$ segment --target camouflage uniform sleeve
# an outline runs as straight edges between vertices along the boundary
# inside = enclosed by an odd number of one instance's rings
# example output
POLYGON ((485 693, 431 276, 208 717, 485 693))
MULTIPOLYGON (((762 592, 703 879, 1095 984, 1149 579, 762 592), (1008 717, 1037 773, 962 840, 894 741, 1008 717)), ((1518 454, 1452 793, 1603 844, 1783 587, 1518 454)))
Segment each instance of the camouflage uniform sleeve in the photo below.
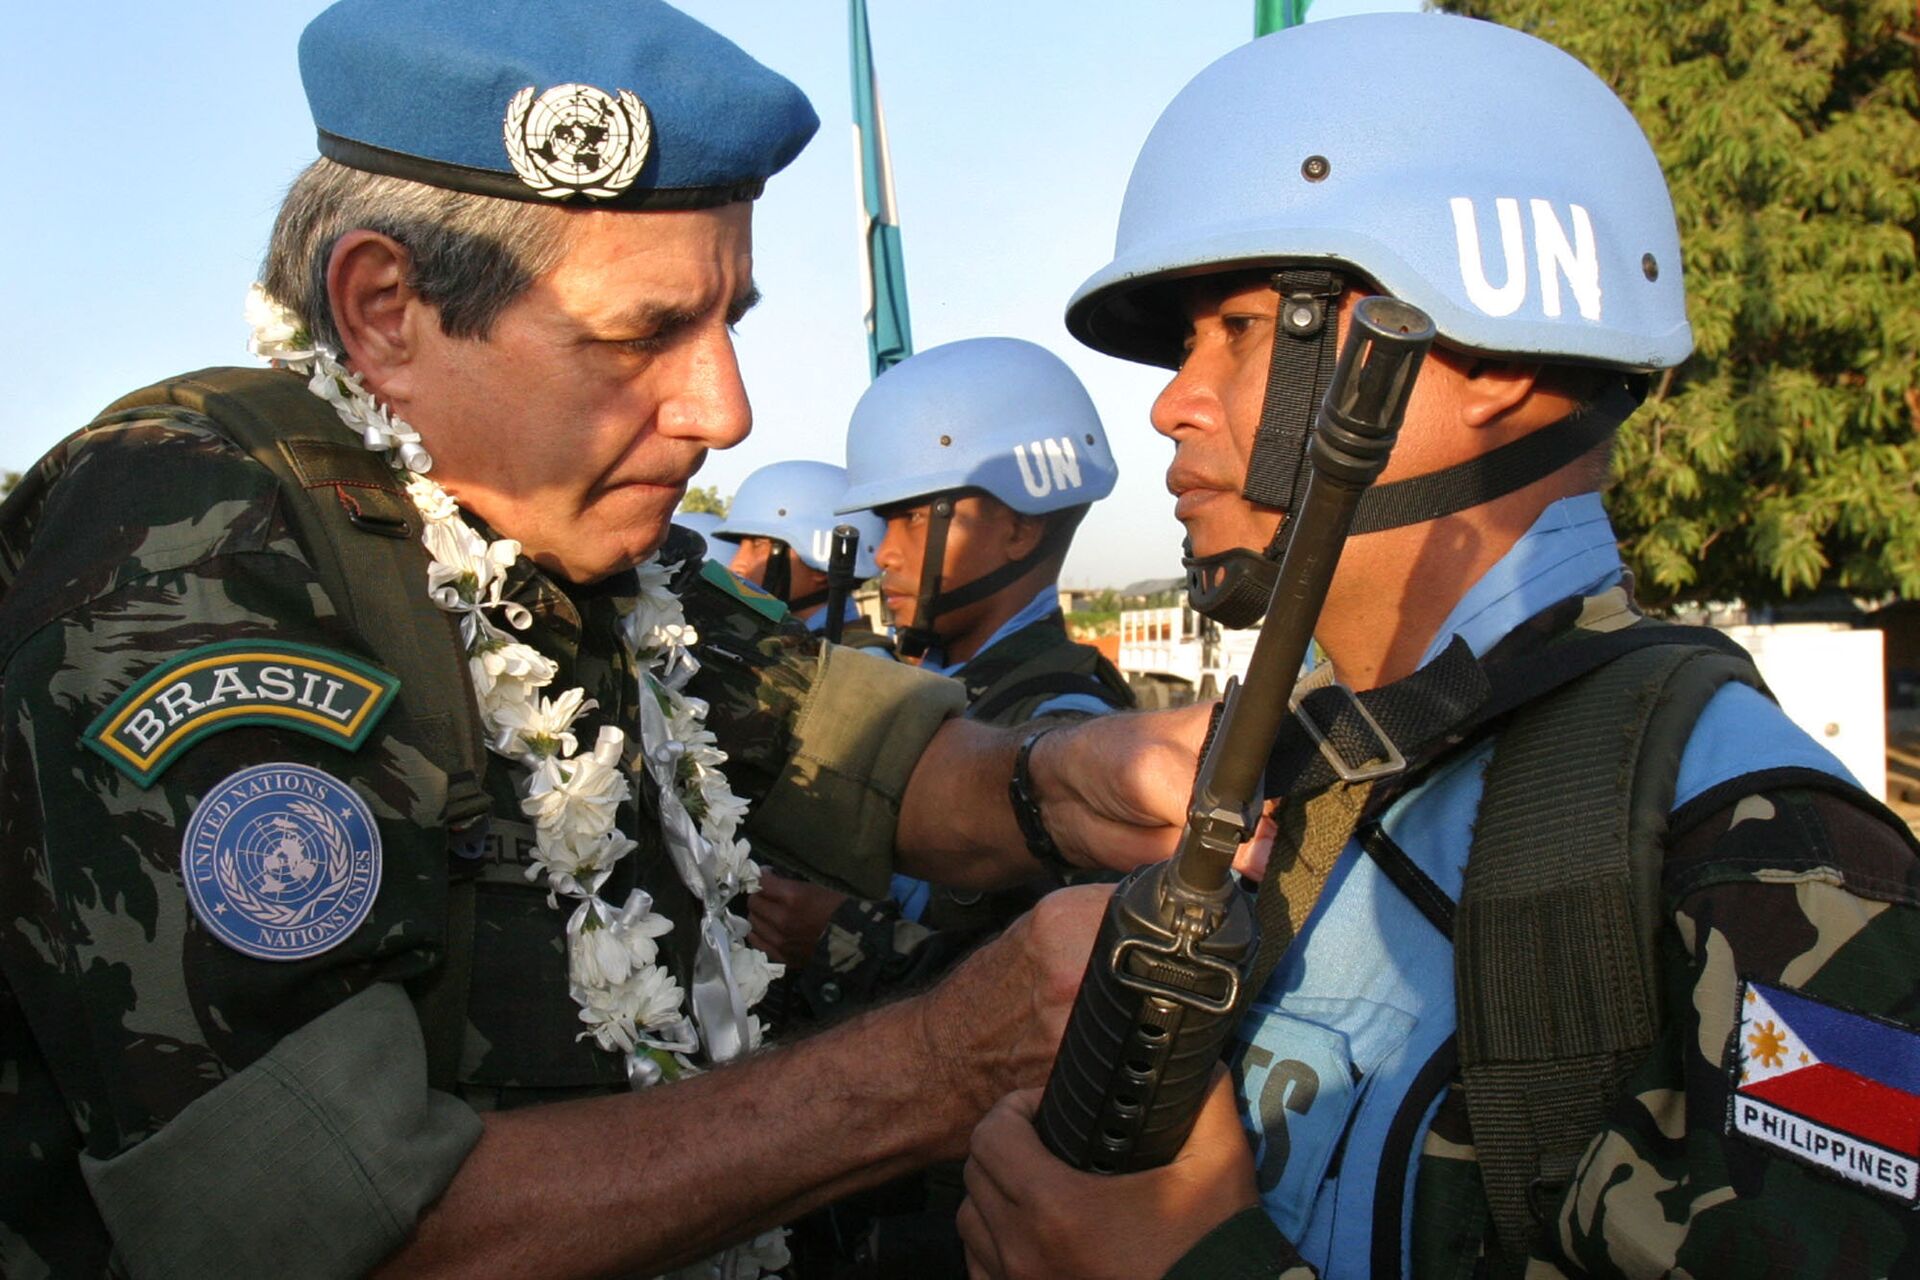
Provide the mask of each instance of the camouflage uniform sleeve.
POLYGON ((402 987, 436 966, 444 928, 445 848, 430 827, 446 783, 387 719, 354 749, 268 723, 224 728, 190 744, 144 787, 81 742, 96 717, 146 672, 212 642, 298 643, 374 664, 373 653, 339 623, 284 522, 271 476, 212 432, 181 423, 144 422, 96 432, 62 447, 34 477, 33 551, 6 544, 11 585, 0 611, 0 902, 0 1116, 33 1115, 33 1125, 0 1124, 0 1271, 94 1274, 113 1266, 134 1275, 351 1274, 367 1269, 406 1238, 419 1211, 439 1195, 478 1135, 479 1120, 466 1105, 427 1088, 420 1027, 402 987), (309 766, 347 784, 372 813, 381 838, 382 885, 365 920, 321 953, 297 960, 259 960, 223 943, 192 913, 182 882, 182 834, 204 796, 241 768, 269 762, 309 766))
MULTIPOLYGON (((1910 1175, 1902 1195, 1892 1165, 1843 1136, 1854 1158, 1838 1158, 1813 1127, 1786 1123, 1772 1142, 1734 1131, 1735 1087, 1754 1058, 1769 1064, 1771 1025, 1742 1029, 1742 1004, 1758 998, 1747 983, 1785 992, 1797 1008, 1823 1007, 1837 1026, 1873 1025, 1881 1053, 1920 1073, 1920 858, 1891 824, 1898 820, 1822 790, 1780 790, 1749 796, 1682 830, 1669 849, 1664 880, 1675 929, 1666 932, 1667 1034, 1645 1065, 1630 1078, 1606 1128, 1589 1147, 1557 1212, 1554 1257, 1535 1259, 1535 1269, 1602 1278, 1663 1274, 1839 1276, 1915 1274, 1920 1267, 1920 1232, 1910 1175)), ((1817 1110, 1826 1078, 1809 1077, 1817 1110)), ((1857 1069, 1872 1065, 1840 1057, 1834 1069, 1857 1069)), ((1920 1153, 1910 1133, 1903 1144, 1906 1161, 1920 1153)))
POLYGON ((702 667, 688 691, 710 703, 708 724, 729 756, 728 778, 753 807, 744 831, 758 855, 818 881, 869 899, 884 898, 892 870, 892 851, 901 803, 914 766, 941 723, 965 709, 965 690, 959 683, 877 655, 826 643, 797 624, 778 621, 713 578, 696 575, 682 595, 689 619, 699 633, 702 667))

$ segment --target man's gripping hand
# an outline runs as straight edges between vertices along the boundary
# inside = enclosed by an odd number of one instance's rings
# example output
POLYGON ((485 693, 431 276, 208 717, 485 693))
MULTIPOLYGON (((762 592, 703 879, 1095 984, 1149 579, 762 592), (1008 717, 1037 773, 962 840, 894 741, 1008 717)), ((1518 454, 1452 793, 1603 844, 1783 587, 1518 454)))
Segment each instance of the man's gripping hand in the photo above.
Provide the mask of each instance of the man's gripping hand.
POLYGON ((1166 859, 1173 851, 1183 824, 1212 706, 1211 702, 1168 711, 1098 717, 1049 733, 1035 745, 1030 762, 1035 791, 1048 832, 1066 857, 1082 865, 1121 871, 1166 859))
POLYGON ((762 868, 760 890, 749 897, 747 906, 750 930, 746 941, 791 968, 802 968, 810 961, 836 910, 849 899, 846 894, 762 868))
MULTIPOLYGON (((1009 1091, 1043 1084, 1055 1056, 1111 891, 1110 885, 1088 885, 1052 892, 916 1002, 928 1042, 928 1060, 948 1072, 947 1090, 968 1103, 967 1126, 1009 1091)), ((966 1131, 955 1133, 953 1150, 942 1154, 956 1159, 965 1155, 966 1131)))
POLYGON ((956 1218, 973 1280, 1130 1280, 1162 1276, 1203 1237, 1228 1218, 1258 1203, 1251 1151, 1235 1109, 1230 1077, 1218 1075, 1188 1140, 1173 1162, 1159 1169, 1109 1177, 1075 1170, 1045 1150, 1032 1123, 1042 1093, 1034 1088, 1004 1098, 975 1128, 964 1178, 968 1197, 956 1218))

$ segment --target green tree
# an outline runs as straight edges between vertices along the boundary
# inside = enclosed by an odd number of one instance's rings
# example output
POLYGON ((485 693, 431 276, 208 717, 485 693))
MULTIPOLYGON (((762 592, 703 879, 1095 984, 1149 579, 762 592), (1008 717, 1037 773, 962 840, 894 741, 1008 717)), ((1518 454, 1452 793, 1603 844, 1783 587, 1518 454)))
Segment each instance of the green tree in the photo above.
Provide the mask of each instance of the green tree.
POLYGON ((730 500, 720 496, 717 486, 689 486, 678 509, 682 512, 693 514, 711 514, 725 517, 728 513, 730 500))
POLYGON ((3 498, 9 494, 21 478, 20 473, 0 469, 0 498, 3 498))
POLYGON ((1912 0, 1687 0, 1453 0, 1452 9, 1532 32, 1573 53, 1615 87, 1649 135, 1670 181, 1680 227, 1696 352, 1686 365, 1657 384, 1650 402, 1622 432, 1609 504, 1637 578, 1651 597, 1774 599, 1819 587, 1920 597, 1920 178, 1920 17, 1912 0))

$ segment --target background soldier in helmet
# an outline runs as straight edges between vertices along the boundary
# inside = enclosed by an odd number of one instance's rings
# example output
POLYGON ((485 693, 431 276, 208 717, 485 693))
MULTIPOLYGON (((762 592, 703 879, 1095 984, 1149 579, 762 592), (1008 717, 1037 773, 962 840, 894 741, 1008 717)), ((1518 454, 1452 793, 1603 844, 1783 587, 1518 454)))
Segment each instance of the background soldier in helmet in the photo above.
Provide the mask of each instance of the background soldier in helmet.
POLYGON ((719 527, 724 517, 710 512, 691 512, 683 510, 675 513, 672 523, 697 533, 707 545, 705 553, 708 558, 715 558, 727 548, 723 546, 717 548, 714 543, 714 531, 719 527))
MULTIPOLYGON (((1090 504, 1111 492, 1117 473, 1097 412, 1079 381, 1061 360, 1034 344, 1001 337, 951 343, 912 356, 877 379, 856 405, 849 428, 843 513, 884 517, 886 527, 876 557, 901 656, 966 684, 969 719, 1010 726, 1045 717, 1081 717, 1129 707, 1132 700, 1123 679, 1095 648, 1070 640, 1058 602, 1058 577, 1076 527, 1090 504)), ((1003 895, 956 894, 908 877, 896 877, 892 904, 865 902, 816 886, 778 879, 752 904, 756 936, 786 962, 808 968, 798 981, 815 1013, 830 1013, 939 970, 956 952, 1031 904, 1032 891, 1003 895), (930 944, 927 928, 945 932, 930 944)))
MULTIPOLYGON (((854 573, 861 582, 877 575, 874 554, 884 528, 878 519, 857 513, 841 517, 835 513, 846 487, 845 469, 827 463, 796 460, 765 465, 743 480, 724 518, 714 527, 713 538, 737 546, 728 567, 738 576, 761 587, 780 601, 815 634, 826 629, 829 588, 828 573, 835 527, 853 526, 858 536, 854 573)), ((842 643, 864 648, 885 647, 885 641, 866 621, 849 596, 844 602, 842 643)))
POLYGON ((1658 371, 1679 365, 1691 348, 1672 211, 1658 163, 1626 108, 1584 66, 1530 35, 1443 15, 1383 15, 1312 24, 1243 46, 1201 73, 1161 116, 1132 173, 1114 257, 1072 299, 1067 325, 1094 348, 1174 370, 1151 421, 1176 447, 1168 477, 1185 528, 1194 603, 1233 626, 1257 619, 1304 480, 1303 445, 1343 315, 1362 293, 1391 293, 1429 312, 1439 330, 1385 476, 1362 503, 1316 631, 1336 679, 1391 732, 1335 754, 1281 752, 1268 768, 1285 796, 1257 910, 1275 947, 1221 1081, 1180 1158, 1160 1170, 1105 1178, 1072 1170, 1043 1150, 1030 1124, 1038 1092, 1010 1097, 975 1130, 961 1225, 976 1272, 991 1276, 1885 1275, 1910 1273, 1920 1257, 1914 1156, 1920 1155, 1920 862, 1911 835, 1769 701, 1748 661, 1722 639, 1642 619, 1600 499, 1610 437, 1658 371))
MULTIPOLYGON (((878 551, 882 587, 905 656, 966 684, 970 718, 1001 725, 1037 723, 1029 739, 1060 723, 1133 705, 1123 678, 1097 650, 1069 638, 1058 601, 1058 578, 1075 530, 1091 503, 1111 493, 1117 473, 1096 409, 1065 362, 1034 344, 1008 338, 979 338, 928 349, 877 378, 855 407, 847 437, 848 485, 841 511, 885 517, 885 534, 878 551)), ((749 908, 756 938, 793 967, 792 992, 812 1016, 838 1015, 887 993, 923 984, 1063 881, 1052 873, 1016 890, 996 893, 962 892, 897 875, 889 901, 862 900, 785 877, 770 876, 749 908)), ((960 1198, 958 1180, 935 1170, 927 1179, 883 1189, 857 1204, 835 1207, 831 1235, 861 1239, 861 1263, 848 1275, 960 1275, 963 1264, 951 1220, 960 1198)))

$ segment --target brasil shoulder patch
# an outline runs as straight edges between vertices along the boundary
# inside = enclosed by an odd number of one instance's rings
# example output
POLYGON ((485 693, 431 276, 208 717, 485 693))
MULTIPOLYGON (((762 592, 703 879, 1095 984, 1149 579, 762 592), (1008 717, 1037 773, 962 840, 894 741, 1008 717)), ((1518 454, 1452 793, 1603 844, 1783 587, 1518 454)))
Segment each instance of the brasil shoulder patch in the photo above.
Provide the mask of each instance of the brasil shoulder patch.
POLYGON ((703 578, 727 594, 740 601, 772 621, 778 622, 787 616, 788 609, 783 601, 739 577, 717 561, 710 559, 704 561, 700 573, 703 578))
POLYGON ((202 646, 177 657, 142 677, 89 726, 82 740, 144 788, 150 786, 186 748, 212 733, 244 725, 271 724, 296 730, 352 751, 358 749, 387 708, 401 684, 398 679, 366 663, 333 650, 287 642, 235 641, 202 646))
POLYGON ((1843 1009, 1783 987, 1748 980, 1742 984, 1737 1042, 1731 1054, 1732 1093, 1727 1131, 1910 1206, 1920 1201, 1920 1031, 1843 1009))

